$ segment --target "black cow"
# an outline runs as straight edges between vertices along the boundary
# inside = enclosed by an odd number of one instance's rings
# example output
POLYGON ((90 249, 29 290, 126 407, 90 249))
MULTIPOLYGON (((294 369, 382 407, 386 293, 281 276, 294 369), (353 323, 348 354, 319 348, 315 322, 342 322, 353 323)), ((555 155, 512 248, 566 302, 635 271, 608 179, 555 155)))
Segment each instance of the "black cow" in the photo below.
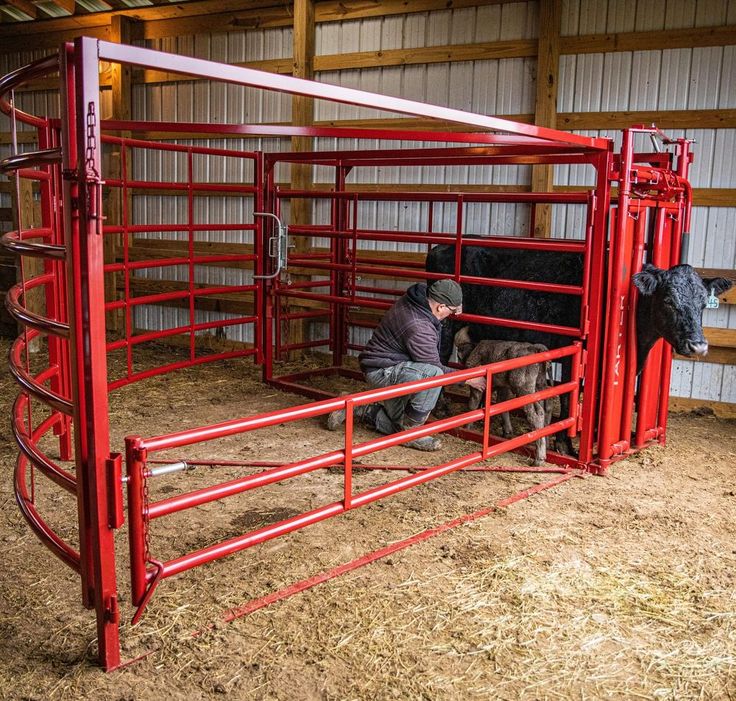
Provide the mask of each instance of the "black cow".
MULTIPOLYGON (((664 271, 646 263, 641 272, 632 278, 640 293, 637 318, 637 372, 641 371, 649 351, 661 336, 681 355, 704 355, 708 348, 702 329, 702 313, 711 290, 717 295, 729 289, 733 283, 725 278, 702 279, 690 265, 680 265, 664 271)), ((580 285, 583 277, 582 254, 561 252, 462 246, 461 274, 469 276, 580 285)), ((553 293, 467 284, 463 284, 463 313, 575 327, 580 325, 580 302, 578 297, 553 293)), ((472 341, 477 342, 484 339, 511 340, 540 343, 551 349, 569 345, 571 338, 554 334, 492 325, 471 324, 469 330, 472 341)), ((439 245, 431 249, 426 259, 426 271, 435 273, 454 274, 455 246, 439 245)), ((453 336, 463 322, 444 323, 441 350, 442 361, 446 363, 451 355, 453 336)), ((563 379, 570 377, 571 362, 565 358, 562 362, 563 379)), ((565 441, 569 453, 571 449, 569 441, 565 441)))

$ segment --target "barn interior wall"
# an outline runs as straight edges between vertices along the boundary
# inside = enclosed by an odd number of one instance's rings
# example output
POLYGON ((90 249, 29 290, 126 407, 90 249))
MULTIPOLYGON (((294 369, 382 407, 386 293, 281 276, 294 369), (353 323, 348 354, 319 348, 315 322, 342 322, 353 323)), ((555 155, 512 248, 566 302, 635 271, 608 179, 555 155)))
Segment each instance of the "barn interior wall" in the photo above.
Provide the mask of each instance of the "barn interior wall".
MULTIPOLYGON (((736 45, 560 55, 557 111, 570 113, 681 110, 727 110, 736 108, 736 45)), ((320 81, 489 114, 518 115, 534 114, 536 89, 536 56, 322 71, 316 75, 320 81)), ((538 1, 519 2, 316 24, 316 56, 489 42, 534 40, 538 35, 538 1)), ((199 81, 135 83, 132 98, 132 118, 209 122, 290 122, 291 96, 199 81)), ((563 0, 560 35, 566 36, 736 25, 736 0, 563 0)), ((230 63, 291 58, 294 29, 283 27, 170 37, 136 42, 154 49, 230 63)), ((736 201, 733 206, 694 206, 689 262, 699 267, 736 269, 736 201)), ((530 167, 436 169, 411 168, 399 173, 377 168, 356 169, 350 181, 370 184, 447 182, 460 186, 478 184, 529 186, 530 167)), ((695 139, 696 160, 690 176, 695 188, 736 189, 736 174, 731 157, 736 145, 736 128, 668 130, 671 134, 695 139)), ((673 368, 672 395, 736 403, 736 366, 677 359, 673 368)), ((524 206, 476 206, 467 219, 468 234, 527 235, 528 218, 524 206)), ((186 215, 184 199, 168 195, 136 195, 134 205, 136 220, 154 224, 183 220, 186 215)), ((362 214, 368 227, 419 229, 425 215, 421 206, 402 208, 390 203, 376 203, 362 214)), ((196 200, 196 221, 248 221, 252 216, 252 201, 215 197, 196 200)), ((315 120, 381 119, 395 114, 316 100, 315 120)), ((182 165, 173 158, 150 156, 135 161, 135 177, 165 180, 181 177, 182 165)), ((182 321, 187 310, 150 306, 136 310, 136 326, 164 329, 182 321)), ((194 281, 215 284, 245 284, 253 278, 249 270, 197 266, 194 281)), ((553 211, 552 236, 578 237, 585 214, 582 208, 564 208, 553 211)), ((58 115, 58 98, 51 90, 18 93, 18 106, 40 114, 58 115)), ((274 151, 291 148, 288 139, 227 139, 196 142, 210 146, 274 151)), ((593 173, 581 166, 557 166, 554 178, 555 186, 590 184, 593 173)), ((213 162, 202 164, 206 177, 216 182, 234 182, 247 177, 245 170, 213 162)), ((705 312, 705 326, 736 330, 736 305, 724 305, 718 310, 705 312)), ((47 53, 43 51, 0 54, 0 73, 5 73, 47 53)), ((249 244, 248 233, 220 231, 197 235, 200 240, 249 244)), ((183 267, 141 271, 149 279, 188 280, 188 269, 183 267)), ((318 148, 363 148, 361 141, 318 139, 318 148)), ((246 329, 237 326, 226 332, 233 341, 252 341, 246 329)), ((452 206, 437 210, 438 223, 448 227, 453 220, 452 206)), ((587 135, 620 137, 619 128, 579 131, 587 135)), ((315 182, 330 182, 329 169, 315 169, 315 182)), ((8 190, 0 190, 0 208, 10 208, 8 190)), ((315 206, 315 219, 325 218, 326 204, 315 206)), ((288 167, 280 167, 276 179, 289 181, 288 167)), ((110 110, 110 92, 103 92, 103 108, 110 110)), ((388 249, 392 244, 365 244, 365 248, 388 249)), ((221 314, 201 311, 200 318, 215 319, 221 314)), ((0 143, 0 156, 9 153, 7 139, 0 143)), ((325 331, 315 324, 310 334, 320 336, 325 331)), ((1 118, 0 131, 8 132, 7 118, 1 118)), ((171 234, 152 234, 148 238, 172 238, 171 234)), ((365 331, 357 331, 355 341, 364 341, 365 331)), ((407 245, 400 249, 419 251, 419 247, 407 245)))

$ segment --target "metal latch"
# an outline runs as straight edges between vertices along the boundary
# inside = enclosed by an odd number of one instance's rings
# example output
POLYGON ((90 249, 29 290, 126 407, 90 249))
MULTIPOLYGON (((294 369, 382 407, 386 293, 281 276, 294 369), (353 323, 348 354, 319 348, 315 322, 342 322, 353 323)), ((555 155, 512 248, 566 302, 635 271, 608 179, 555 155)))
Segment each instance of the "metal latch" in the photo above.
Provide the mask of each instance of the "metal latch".
POLYGON ((288 264, 288 226, 281 221, 276 215, 268 212, 254 212, 253 217, 271 217, 277 222, 277 233, 269 238, 268 243, 268 255, 276 261, 276 267, 275 272, 269 275, 253 275, 254 279, 272 279, 277 277, 288 264))

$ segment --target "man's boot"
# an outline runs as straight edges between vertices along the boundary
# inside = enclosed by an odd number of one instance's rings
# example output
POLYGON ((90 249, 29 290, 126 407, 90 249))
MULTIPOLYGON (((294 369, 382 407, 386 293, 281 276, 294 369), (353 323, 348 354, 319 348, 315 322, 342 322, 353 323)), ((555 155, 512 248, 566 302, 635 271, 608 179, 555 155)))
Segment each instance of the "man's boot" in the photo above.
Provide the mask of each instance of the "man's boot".
MULTIPOLYGON (((437 436, 429 435, 402 444, 403 446, 422 451, 431 452, 441 449, 442 445, 442 440, 437 436)), ((416 428, 425 424, 426 418, 418 421, 404 414, 401 420, 397 430, 406 430, 416 428)))
MULTIPOLYGON (((361 405, 354 408, 354 423, 361 423, 371 428, 375 428, 375 419, 381 408, 381 404, 372 404, 368 405, 361 405)), ((327 417, 326 426, 328 430, 334 431, 340 428, 344 423, 346 419, 346 409, 340 409, 330 413, 327 417)))

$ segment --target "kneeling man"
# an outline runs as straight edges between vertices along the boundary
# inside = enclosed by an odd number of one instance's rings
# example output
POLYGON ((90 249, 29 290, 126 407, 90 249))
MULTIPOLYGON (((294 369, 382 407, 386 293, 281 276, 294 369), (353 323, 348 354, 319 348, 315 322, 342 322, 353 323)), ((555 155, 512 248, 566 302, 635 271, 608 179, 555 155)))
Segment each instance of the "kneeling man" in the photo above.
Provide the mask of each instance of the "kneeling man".
MULTIPOLYGON (((429 288, 423 283, 414 284, 387 312, 359 357, 360 365, 368 384, 375 389, 442 375, 453 370, 441 363, 439 352, 441 324, 443 320, 462 311, 462 288, 453 280, 445 279, 432 283, 429 288)), ((437 402, 441 391, 439 387, 386 400, 380 403, 355 408, 355 419, 384 434, 389 434, 423 425, 437 402)), ((435 436, 427 436, 403 444, 419 450, 434 451, 441 448, 441 439, 435 436)), ((345 410, 338 410, 328 415, 327 428, 335 431, 345 421, 345 410)), ((482 377, 467 382, 483 390, 485 383, 482 377)))

